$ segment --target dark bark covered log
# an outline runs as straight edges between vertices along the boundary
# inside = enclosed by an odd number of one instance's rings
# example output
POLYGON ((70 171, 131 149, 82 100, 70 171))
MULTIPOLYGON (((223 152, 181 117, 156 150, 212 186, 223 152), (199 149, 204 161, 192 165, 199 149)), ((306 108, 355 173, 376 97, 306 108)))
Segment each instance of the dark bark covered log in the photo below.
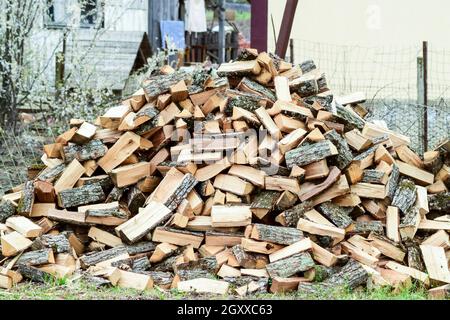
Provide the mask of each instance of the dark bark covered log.
POLYGON ((177 71, 171 74, 154 76, 144 81, 142 85, 146 96, 149 101, 154 99, 160 95, 169 91, 171 86, 175 85, 177 83, 182 80, 187 80, 191 77, 188 74, 182 71, 177 71))
POLYGON ((132 215, 134 215, 138 213, 140 207, 144 207, 143 206, 146 200, 146 196, 135 186, 132 186, 128 192, 127 197, 127 205, 128 209, 132 215))
POLYGON ((284 211, 278 216, 277 217, 278 221, 284 222, 283 225, 290 227, 296 227, 299 219, 303 217, 305 212, 309 211, 313 208, 312 203, 309 201, 305 201, 295 206, 290 209, 284 211))
POLYGON ((346 229, 350 224, 354 223, 352 219, 349 215, 353 208, 348 208, 342 207, 331 202, 326 202, 319 205, 318 207, 322 214, 326 216, 331 222, 339 228, 346 229))
POLYGON ((386 182, 386 174, 385 172, 373 169, 363 170, 363 174, 361 182, 379 184, 383 184, 383 186, 386 182))
POLYGON ((421 218, 418 207, 414 206, 413 206, 407 211, 406 211, 403 217, 400 222, 399 226, 399 230, 401 238, 404 241, 413 239, 418 227, 421 218))
POLYGON ((162 127, 158 124, 159 120, 159 117, 156 117, 146 122, 136 128, 135 131, 136 134, 141 136, 154 131, 162 127))
POLYGON ((140 272, 148 270, 150 267, 150 265, 148 257, 145 256, 137 259, 133 259, 132 262, 132 271, 135 272, 140 272))
POLYGON ((108 203, 118 201, 121 199, 125 190, 125 188, 121 188, 114 186, 113 188, 106 198, 105 203, 108 203))
POLYGON ((427 159, 427 161, 424 161, 424 169, 436 175, 442 167, 443 166, 442 155, 439 153, 431 159, 427 159))
POLYGON ((63 147, 63 150, 65 163, 70 163, 75 159, 81 162, 89 160, 94 160, 99 158, 105 155, 108 149, 101 140, 92 140, 84 145, 70 144, 63 147))
POLYGON ((338 155, 334 158, 330 158, 332 162, 335 162, 337 167, 341 170, 345 169, 351 162, 353 158, 353 155, 346 140, 339 134, 333 129, 325 134, 325 137, 335 145, 338 151, 338 155))
POLYGON ((124 254, 128 254, 126 247, 122 246, 118 246, 110 249, 98 252, 91 252, 84 255, 80 257, 81 266, 84 268, 97 264, 104 261, 109 260, 122 255, 124 254))
POLYGON ((334 274, 321 283, 314 283, 300 282, 298 288, 299 293, 309 295, 322 295, 325 293, 331 294, 337 291, 348 289, 349 290, 353 290, 359 286, 366 284, 368 279, 368 274, 366 270, 357 262, 355 260, 351 259, 340 271, 334 274))
POLYGON ((50 234, 45 234, 35 239, 31 247, 33 251, 34 250, 40 250, 50 248, 52 249, 54 253, 71 253, 71 246, 69 241, 67 237, 63 234, 58 234, 54 235, 50 234))
POLYGON ((83 276, 83 280, 96 288, 107 287, 112 286, 111 282, 101 277, 88 275, 89 274, 84 274, 83 276))
POLYGON ((239 84, 238 87, 239 90, 259 95, 266 99, 270 100, 270 101, 274 102, 277 100, 275 95, 271 90, 264 86, 258 83, 253 81, 248 78, 244 77, 239 84))
POLYGON ((129 255, 135 255, 144 253, 148 253, 154 251, 156 247, 155 243, 154 243, 150 241, 143 241, 135 244, 127 245, 125 247, 129 255))
POLYGON ((103 175, 99 176, 93 177, 83 180, 83 186, 90 185, 99 184, 102 188, 106 195, 107 194, 111 191, 114 186, 114 183, 112 179, 109 175, 103 175))
POLYGON ((379 146, 372 146, 363 152, 354 157, 353 161, 360 161, 368 157, 369 155, 374 154, 374 153, 378 147, 379 146))
POLYGON ((328 267, 321 265, 316 265, 310 270, 313 272, 312 281, 315 282, 322 282, 330 277, 334 274, 338 272, 340 268, 335 266, 333 267, 328 267))
POLYGON ((144 123, 153 119, 159 115, 159 110, 153 107, 144 107, 137 112, 133 120, 134 122, 143 123, 144 123))
POLYGON ((299 272, 305 271, 311 269, 315 264, 310 254, 306 252, 302 252, 304 253, 299 253, 291 256, 271 263, 266 266, 267 271, 271 277, 289 277, 294 275, 299 272))
POLYGON ((367 234, 371 232, 379 233, 383 233, 383 226, 381 221, 356 221, 348 232, 354 234, 367 234))
POLYGON ((36 179, 39 180, 49 182, 51 183, 52 182, 61 175, 65 168, 65 164, 61 164, 51 168, 49 167, 44 170, 38 175, 36 179))
POLYGON ((148 271, 147 271, 143 272, 141 272, 141 273, 149 275, 153 280, 154 281, 154 285, 156 285, 160 287, 168 289, 171 286, 174 276, 171 272, 148 271))
POLYGON ((442 213, 450 213, 450 192, 444 192, 446 193, 442 193, 431 195, 429 195, 428 198, 429 209, 432 210, 440 211, 442 213))
POLYGON ((240 266, 244 268, 252 269, 255 268, 256 264, 256 260, 254 256, 252 254, 245 252, 241 245, 236 245, 232 247, 232 252, 240 266))
POLYGON ((281 193, 281 192, 269 190, 262 190, 257 193, 253 199, 253 201, 251 204, 251 209, 264 209, 270 212, 273 208, 281 193))
POLYGON ((248 293, 251 294, 263 294, 268 292, 268 290, 269 278, 260 278, 249 276, 242 276, 238 277, 224 277, 223 280, 231 284, 236 288, 242 287, 244 286, 249 286, 247 289, 252 289, 252 291, 248 293), (251 283, 255 283, 258 289, 254 290, 253 285, 251 286, 248 285, 251 283))
POLYGON ((15 214, 16 210, 16 208, 12 202, 8 200, 0 200, 0 223, 5 223, 6 219, 15 214))
POLYGON ((174 267, 177 260, 180 256, 183 256, 183 253, 186 248, 185 246, 181 246, 183 247, 179 247, 168 254, 167 255, 162 261, 155 265, 152 265, 150 269, 151 271, 170 272, 174 272, 174 267))
POLYGON ((176 274, 177 274, 181 281, 192 280, 192 279, 201 278, 209 278, 213 279, 215 278, 215 274, 208 271, 209 270, 196 269, 194 270, 178 270, 176 274))
POLYGON ((58 201, 59 205, 63 208, 68 208, 80 206, 102 201, 106 198, 105 194, 100 184, 94 184, 90 185, 85 185, 81 187, 72 189, 65 190, 61 191, 58 195, 58 201))
POLYGON ((300 69, 301 69, 303 74, 307 73, 316 69, 318 69, 317 68, 313 60, 307 60, 299 64, 300 69))
POLYGON ((303 166, 326 158, 335 154, 336 154, 334 145, 328 140, 325 140, 310 144, 303 145, 295 149, 289 151, 285 154, 286 166, 290 169, 292 169, 294 165, 303 166))
POLYGON ((285 245, 290 245, 303 239, 304 237, 303 232, 297 228, 274 226, 262 224, 254 224, 252 231, 252 238, 262 241, 266 241, 278 244, 285 245))
POLYGON ((178 206, 187 196, 190 191, 194 188, 198 181, 195 178, 192 174, 185 174, 182 181, 178 187, 175 191, 167 200, 164 204, 169 210, 175 210, 178 206))
POLYGON ((19 214, 28 216, 31 212, 34 202, 35 196, 34 189, 35 189, 34 185, 34 181, 27 181, 24 185, 24 187, 22 191, 22 195, 18 203, 17 209, 17 213, 19 214))
POLYGON ((403 179, 398 185, 393 198, 391 205, 399 208, 404 215, 412 206, 415 202, 416 198, 416 187, 413 181, 407 179, 403 179))
POLYGON ((101 218, 115 217, 118 218, 125 219, 128 217, 127 216, 124 212, 120 210, 119 205, 117 207, 105 209, 90 209, 86 210, 86 218, 90 217, 101 218))
POLYGON ((345 131, 349 131, 355 129, 355 128, 361 130, 362 130, 365 124, 365 121, 355 112, 353 112, 347 108, 337 103, 336 104, 336 112, 335 116, 344 123, 345 127, 345 131))
POLYGON ((181 270, 205 270, 213 274, 216 274, 218 270, 219 266, 217 263, 217 260, 215 256, 210 256, 212 257, 207 257, 199 259, 195 261, 191 261, 184 263, 179 264, 175 266, 175 272, 177 273, 181 270))
POLYGON ((407 241, 405 245, 406 245, 407 249, 407 256, 408 266, 417 270, 419 270, 423 272, 426 272, 425 264, 424 264, 419 247, 419 246, 411 241, 407 241))
POLYGON ((55 277, 49 273, 43 271, 31 266, 25 265, 19 265, 18 267, 18 271, 23 277, 28 279, 34 282, 39 282, 44 283, 55 279, 55 277))
POLYGON ((292 92, 294 92, 300 95, 300 97, 307 97, 318 94, 320 91, 319 85, 319 81, 314 77, 303 77, 292 81, 289 85, 291 93, 292 92))
POLYGON ((233 107, 237 107, 253 112, 257 109, 261 107, 261 105, 259 101, 260 97, 254 95, 248 94, 242 94, 240 91, 239 94, 229 98, 227 102, 227 104, 225 108, 225 112, 227 116, 231 116, 232 114, 233 107))
POLYGON ((241 51, 236 59, 236 61, 243 61, 256 60, 258 54, 251 50, 245 48, 241 50, 241 51))
POLYGON ((49 249, 41 249, 43 250, 39 250, 27 252, 23 253, 16 262, 16 265, 20 265, 23 264, 31 266, 38 265, 46 264, 50 263, 54 263, 54 261, 53 250, 49 249))
POLYGON ((392 200, 394 198, 395 192, 397 188, 398 183, 400 174, 399 169, 399 167, 395 164, 393 164, 392 171, 389 177, 389 179, 386 187, 387 189, 387 197, 392 200))

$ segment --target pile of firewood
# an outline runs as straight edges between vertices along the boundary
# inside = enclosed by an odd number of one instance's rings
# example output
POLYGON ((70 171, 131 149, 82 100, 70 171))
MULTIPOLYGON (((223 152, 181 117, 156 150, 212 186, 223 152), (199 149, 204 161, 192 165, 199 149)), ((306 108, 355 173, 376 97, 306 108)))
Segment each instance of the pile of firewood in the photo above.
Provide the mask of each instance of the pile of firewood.
POLYGON ((222 64, 218 69, 161 67, 142 83, 142 89, 92 122, 72 118, 69 130, 59 136, 53 144, 45 145, 41 166, 29 167, 27 182, 9 191, 0 202, 1 253, 0 286, 8 289, 23 279, 35 281, 58 278, 87 279, 92 283, 144 289, 154 287, 212 293, 245 295, 250 293, 299 291, 309 293, 346 288, 389 286, 400 288, 419 281, 435 296, 445 296, 450 290, 449 258, 450 204, 450 140, 446 140, 433 150, 420 155, 411 150, 409 137, 389 130, 383 121, 368 122, 361 92, 337 98, 328 88, 325 76, 311 60, 294 66, 272 55, 247 49, 233 62, 222 64))

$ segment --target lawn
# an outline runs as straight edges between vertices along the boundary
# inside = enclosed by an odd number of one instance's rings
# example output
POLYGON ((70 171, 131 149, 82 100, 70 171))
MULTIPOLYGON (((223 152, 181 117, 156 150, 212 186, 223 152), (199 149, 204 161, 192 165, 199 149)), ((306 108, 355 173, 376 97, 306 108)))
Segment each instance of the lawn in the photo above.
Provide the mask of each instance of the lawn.
POLYGON ((236 296, 227 296, 185 293, 174 290, 164 290, 156 288, 145 291, 139 291, 131 289, 125 289, 117 287, 105 288, 97 288, 83 281, 70 282, 66 281, 55 283, 50 283, 41 284, 26 282, 20 284, 9 290, 0 290, 0 300, 90 300, 94 299, 105 300, 162 300, 173 299, 177 300, 182 299, 261 299, 271 300, 284 299, 290 300, 295 299, 324 299, 347 300, 384 300, 388 299, 405 300, 423 300, 428 299, 426 288, 414 287, 405 288, 397 292, 393 293, 390 288, 382 288, 374 290, 359 290, 351 292, 344 292, 337 295, 325 295, 318 297, 305 297, 296 292, 285 294, 261 294, 248 296, 244 298, 236 296))

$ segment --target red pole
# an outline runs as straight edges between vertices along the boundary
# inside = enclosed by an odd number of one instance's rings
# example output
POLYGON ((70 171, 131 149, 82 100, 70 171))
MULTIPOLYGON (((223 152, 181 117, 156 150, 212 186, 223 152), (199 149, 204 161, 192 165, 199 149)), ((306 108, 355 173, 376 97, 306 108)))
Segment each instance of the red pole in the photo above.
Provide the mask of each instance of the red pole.
POLYGON ((260 52, 267 51, 267 43, 268 21, 268 0, 252 0, 251 3, 251 47, 256 49, 260 52))
POLYGON ((278 39, 276 45, 276 49, 275 53, 280 57, 284 59, 285 57, 289 41, 292 27, 297 5, 299 0, 287 0, 280 29, 278 39))

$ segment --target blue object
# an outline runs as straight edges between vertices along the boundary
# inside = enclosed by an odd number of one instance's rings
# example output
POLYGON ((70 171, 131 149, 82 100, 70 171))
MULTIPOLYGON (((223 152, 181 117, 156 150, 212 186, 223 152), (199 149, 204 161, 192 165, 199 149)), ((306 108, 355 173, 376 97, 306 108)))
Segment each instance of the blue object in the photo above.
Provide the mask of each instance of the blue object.
POLYGON ((162 47, 164 49, 166 49, 166 38, 169 45, 169 49, 185 49, 185 38, 184 21, 169 20, 165 20, 160 22, 161 33, 162 47))

